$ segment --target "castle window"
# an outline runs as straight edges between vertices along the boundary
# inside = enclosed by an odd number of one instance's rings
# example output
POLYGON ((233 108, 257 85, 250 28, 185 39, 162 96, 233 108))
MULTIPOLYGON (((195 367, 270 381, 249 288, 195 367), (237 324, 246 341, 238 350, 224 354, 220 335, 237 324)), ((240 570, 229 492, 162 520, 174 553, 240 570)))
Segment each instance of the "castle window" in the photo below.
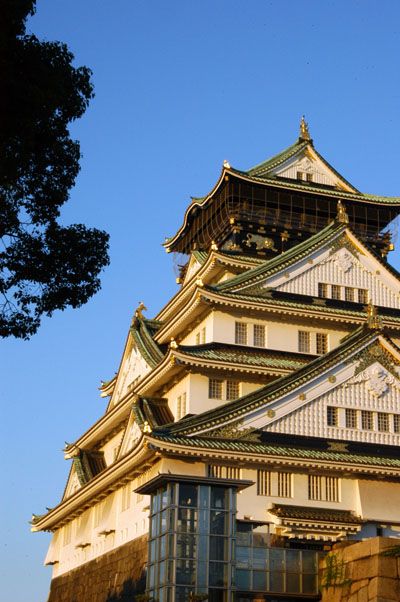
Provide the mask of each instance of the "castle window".
POLYGON ((318 355, 322 355, 326 353, 328 349, 328 341, 327 334, 325 333, 316 333, 316 352, 318 355))
POLYGON ((298 331, 298 348, 299 352, 308 353, 310 352, 310 332, 304 331, 298 331))
POLYGON ((271 480, 272 473, 270 471, 259 469, 257 472, 257 495, 266 496, 271 496, 271 480))
POLYGON ((339 479, 336 477, 330 477, 315 475, 309 475, 308 480, 308 498, 311 500, 338 502, 339 500, 339 479))
POLYGON ((330 426, 337 426, 338 424, 338 410, 336 407, 328 406, 327 409, 327 425, 330 426))
POLYGON ((362 411, 361 413, 361 417, 362 429, 367 430, 373 430, 373 413, 370 411, 362 411))
POLYGON ((345 287, 345 300, 348 302, 354 302, 355 294, 355 289, 351 287, 345 287))
POLYGON ((121 510, 122 512, 127 510, 130 506, 132 484, 133 483, 129 482, 122 488, 121 493, 121 510))
POLYGON ((210 399, 222 399, 222 389, 223 381, 219 379, 209 379, 209 395, 208 395, 210 399))
POLYGON ((181 419, 182 417, 186 415, 186 393, 185 391, 182 395, 178 396, 177 401, 177 410, 176 414, 177 420, 181 419))
POLYGON ((259 347, 265 347, 265 326, 263 325, 254 324, 253 337, 253 342, 254 346, 259 347))
POLYGON ((348 407, 345 411, 345 415, 346 427, 349 428, 357 428, 357 411, 354 409, 348 409, 348 407))
POLYGON ((338 285, 332 285, 332 290, 331 288, 332 294, 332 299, 340 300, 341 298, 341 287, 338 285))
POLYGON ((206 343, 206 329, 204 326, 201 331, 201 343, 204 344, 206 343))
POLYGON ((301 180, 301 182, 304 178, 303 177, 303 172, 299 171, 298 170, 296 174, 297 180, 301 180))
POLYGON ((389 414, 380 412, 377 414, 378 422, 378 431, 386 432, 389 431, 389 414))
POLYGON ((207 476, 210 477, 216 478, 241 479, 241 469, 237 467, 231 466, 223 466, 215 464, 209 464, 207 467, 207 476))
POLYGON ((306 177, 307 182, 312 182, 313 180, 313 175, 312 173, 308 173, 307 172, 306 177))
POLYGON ((227 381, 226 382, 226 399, 229 400, 233 400, 238 398, 239 396, 239 382, 230 380, 229 380, 227 381))
POLYGON ((328 285, 325 283, 318 283, 318 296, 323 298, 327 298, 328 296, 328 285))
POLYGON ((241 322, 235 322, 235 343, 241 345, 247 345, 247 323, 241 322))
POLYGON ((366 289, 358 289, 358 302, 363 304, 367 304, 368 302, 368 290, 366 289))
POLYGON ((278 497, 292 497, 292 474, 287 472, 277 472, 278 480, 278 491, 277 493, 278 497))
POLYGON ((393 417, 393 429, 395 433, 400 433, 400 415, 396 414, 393 417))
POLYGON ((196 333, 196 345, 199 345, 200 343, 200 332, 196 333))

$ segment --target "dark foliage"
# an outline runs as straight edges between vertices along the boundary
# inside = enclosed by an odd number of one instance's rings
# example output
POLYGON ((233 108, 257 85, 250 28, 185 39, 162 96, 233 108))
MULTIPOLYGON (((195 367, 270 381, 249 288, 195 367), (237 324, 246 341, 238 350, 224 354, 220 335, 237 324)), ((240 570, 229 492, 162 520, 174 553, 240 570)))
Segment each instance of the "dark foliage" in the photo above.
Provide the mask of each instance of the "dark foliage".
POLYGON ((74 57, 64 43, 41 41, 34 35, 26 33, 26 19, 35 12, 35 0, 0 0, 0 71, 2 75, 2 93, 0 97, 0 292, 0 335, 28 338, 38 330, 42 315, 51 316, 55 310, 81 306, 100 289, 99 273, 108 263, 108 236, 105 232, 78 224, 63 227, 58 221, 62 205, 67 201, 79 170, 80 148, 78 142, 71 139, 68 128, 70 123, 83 115, 93 94, 93 88, 90 80, 91 72, 87 67, 73 67, 72 62, 74 57))

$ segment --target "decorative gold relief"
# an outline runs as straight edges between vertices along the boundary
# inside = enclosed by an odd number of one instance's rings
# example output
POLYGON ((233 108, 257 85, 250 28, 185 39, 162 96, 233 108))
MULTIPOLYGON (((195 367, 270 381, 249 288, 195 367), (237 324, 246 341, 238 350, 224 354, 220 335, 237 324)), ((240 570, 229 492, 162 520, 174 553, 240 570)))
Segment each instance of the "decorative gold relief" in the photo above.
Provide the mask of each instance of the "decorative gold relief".
POLYGON ((335 383, 336 381, 336 376, 332 375, 330 377, 329 375, 328 381, 331 383, 335 383))
POLYGON ((267 416, 270 418, 274 418, 276 414, 277 413, 273 410, 271 409, 267 411, 267 416))
POLYGON ((303 393, 299 395, 299 400, 304 401, 302 400, 306 400, 306 394, 303 393))

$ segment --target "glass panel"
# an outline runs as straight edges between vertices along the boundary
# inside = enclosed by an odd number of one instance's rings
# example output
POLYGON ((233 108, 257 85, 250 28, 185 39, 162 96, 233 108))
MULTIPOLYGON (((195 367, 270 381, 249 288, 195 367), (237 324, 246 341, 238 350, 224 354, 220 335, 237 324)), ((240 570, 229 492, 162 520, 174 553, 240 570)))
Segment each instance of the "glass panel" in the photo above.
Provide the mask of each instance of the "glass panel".
POLYGON ((155 560, 156 548, 156 540, 152 540, 150 544, 150 555, 149 562, 153 561, 155 560))
POLYGON ((265 548, 253 548, 253 567, 256 568, 262 569, 266 569, 267 565, 268 550, 265 548))
POLYGON ((316 553, 313 551, 302 551, 302 571, 305 572, 309 573, 313 573, 317 572, 316 559, 316 553))
POLYGON ((159 533, 158 527, 159 519, 159 515, 157 514, 151 518, 151 536, 152 538, 156 537, 159 533))
POLYGON ((195 580, 196 576, 195 569, 195 562, 190 560, 176 560, 176 583, 186 585, 195 585, 195 580))
POLYGON ((204 508, 209 507, 210 486, 200 486, 199 505, 200 508, 204 508))
POLYGON ((148 587, 150 588, 154 587, 155 583, 154 582, 155 572, 154 565, 151 565, 148 570, 148 587))
POLYGON ((310 594, 317 593, 317 576, 314 574, 303 574, 302 577, 302 592, 306 594, 310 594))
POLYGON ((222 587, 227 586, 227 570, 228 566, 226 563, 216 562, 209 562, 209 586, 218 586, 222 587))
MULTIPOLYGON (((284 571, 284 549, 280 548, 271 548, 269 555, 269 569, 271 572, 280 571, 284 571)), ((279 591, 281 590, 276 590, 279 591)))
POLYGON ((169 491, 166 486, 161 492, 161 509, 162 509, 166 508, 169 504, 170 502, 170 498, 169 491))
POLYGON ((292 550, 288 549, 290 550, 286 550, 286 571, 292 573, 298 573, 301 571, 300 566, 300 551, 298 550, 292 550))
POLYGON ((208 593, 208 597, 207 602, 226 602, 227 600, 227 593, 224 591, 220 590, 216 590, 210 589, 208 593))
POLYGON ((268 530, 268 526, 264 525, 256 527, 253 530, 253 546, 258 547, 268 547, 270 538, 268 530))
POLYGON ((168 512, 167 510, 163 510, 160 515, 161 517, 161 528, 160 532, 163 533, 164 533, 167 531, 168 527, 168 521, 167 523, 168 516, 168 512))
POLYGON ((229 522, 229 515, 227 512, 219 511, 210 511, 210 533, 215 534, 228 534, 229 522))
POLYGON ((178 502, 179 506, 190 506, 192 507, 197 506, 197 487, 198 486, 194 485, 179 483, 179 500, 178 502))
POLYGON ((219 509, 229 509, 229 492, 226 488, 218 487, 211 487, 211 507, 219 509))
POLYGON ((164 561, 159 563, 159 584, 165 584, 166 582, 166 561, 164 561))
POLYGON ((286 575, 286 591, 289 593, 299 593, 300 591, 300 574, 288 573, 286 575))
POLYGON ((207 584, 207 575, 208 563, 206 562, 198 562, 197 565, 197 589, 202 588, 206 588, 207 584))
POLYGON ((197 510, 192 509, 188 508, 187 509, 183 508, 179 508, 178 513, 177 530, 181 532, 195 532, 197 525, 197 510))
POLYGON ((176 587, 175 590, 175 602, 188 602, 189 598, 189 593, 191 589, 183 587, 176 587))
POLYGON ((261 591, 266 591, 267 589, 267 583, 266 579, 268 574, 264 571, 254 571, 253 574, 253 585, 252 589, 254 590, 261 591))
POLYGON ((283 592, 284 590, 284 582, 283 578, 284 574, 283 573, 275 572, 270 572, 269 575, 269 582, 270 584, 269 591, 276 592, 283 592))
POLYGON ((196 555, 196 535, 192 535, 179 534, 177 535, 176 554, 177 558, 190 558, 194 559, 196 555))
POLYGON ((165 558, 167 555, 167 536, 165 535, 160 538, 160 542, 159 553, 160 558, 165 558))
POLYGON ((236 572, 236 586, 238 590, 249 590, 250 588, 250 571, 237 569, 236 572))
POLYGON ((212 560, 228 560, 228 546, 229 540, 228 538, 220 537, 210 536, 210 547, 209 558, 212 560))
POLYGON ((245 547, 241 547, 237 546, 236 549, 236 564, 238 568, 246 568, 250 567, 251 549, 252 548, 245 547))
POLYGON ((209 537, 206 535, 201 535, 199 536, 198 537, 198 558, 203 559, 207 559, 208 557, 208 543, 209 537))
POLYGON ((247 546, 251 546, 252 525, 247 523, 236 522, 236 537, 237 545, 247 546))

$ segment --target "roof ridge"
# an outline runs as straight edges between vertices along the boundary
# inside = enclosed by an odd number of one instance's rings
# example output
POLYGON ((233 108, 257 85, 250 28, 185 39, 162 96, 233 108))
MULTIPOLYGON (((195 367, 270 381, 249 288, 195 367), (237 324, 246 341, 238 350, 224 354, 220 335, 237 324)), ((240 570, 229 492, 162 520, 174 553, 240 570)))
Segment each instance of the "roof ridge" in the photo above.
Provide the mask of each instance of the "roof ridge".
POLYGON ((312 146, 311 140, 305 140, 298 138, 295 143, 291 145, 277 154, 257 164, 248 170, 245 170, 244 173, 251 175, 255 174, 261 170, 263 171, 269 167, 271 168, 284 161, 292 156, 297 152, 310 145, 312 146))

